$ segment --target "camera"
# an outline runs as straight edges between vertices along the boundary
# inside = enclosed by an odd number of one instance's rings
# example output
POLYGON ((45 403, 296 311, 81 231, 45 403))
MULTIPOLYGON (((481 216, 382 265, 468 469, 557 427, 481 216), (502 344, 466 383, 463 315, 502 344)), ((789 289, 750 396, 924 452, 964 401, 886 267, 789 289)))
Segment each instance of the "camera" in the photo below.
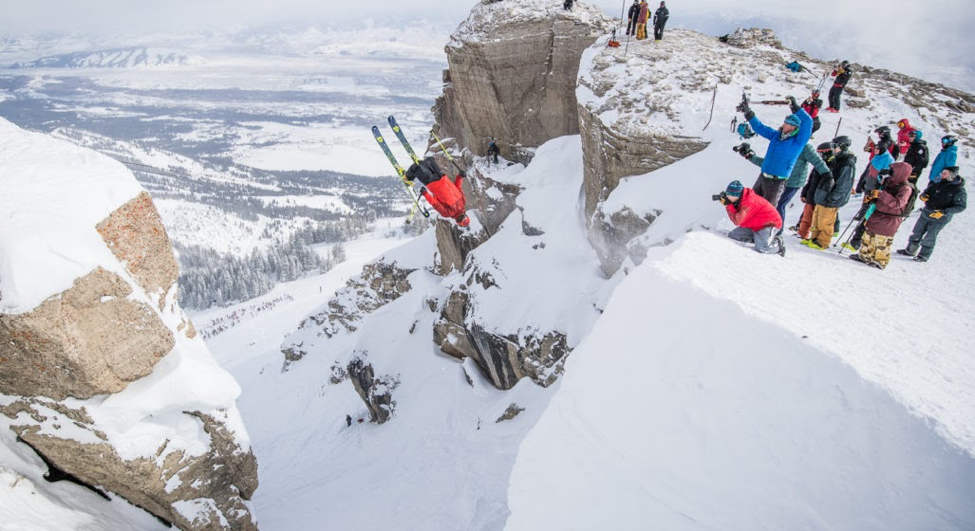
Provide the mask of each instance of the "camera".
POLYGON ((739 145, 732 147, 733 151, 737 153, 742 154, 749 152, 751 150, 750 143, 744 142, 739 145))
POLYGON ((720 201, 727 196, 725 192, 720 192, 722 193, 712 195, 712 201, 720 201))

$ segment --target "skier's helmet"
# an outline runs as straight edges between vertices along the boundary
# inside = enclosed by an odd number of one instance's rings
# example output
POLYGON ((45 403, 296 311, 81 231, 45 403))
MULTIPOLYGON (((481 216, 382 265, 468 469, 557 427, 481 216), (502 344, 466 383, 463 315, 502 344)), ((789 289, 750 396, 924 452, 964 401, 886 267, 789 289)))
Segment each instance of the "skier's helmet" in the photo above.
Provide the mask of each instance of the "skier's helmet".
POLYGON ((958 139, 953 135, 945 135, 941 140, 943 147, 947 148, 955 144, 958 139))
POLYGON ((832 144, 836 147, 840 148, 844 150, 849 148, 852 143, 849 137, 844 135, 835 137, 832 141, 832 144))

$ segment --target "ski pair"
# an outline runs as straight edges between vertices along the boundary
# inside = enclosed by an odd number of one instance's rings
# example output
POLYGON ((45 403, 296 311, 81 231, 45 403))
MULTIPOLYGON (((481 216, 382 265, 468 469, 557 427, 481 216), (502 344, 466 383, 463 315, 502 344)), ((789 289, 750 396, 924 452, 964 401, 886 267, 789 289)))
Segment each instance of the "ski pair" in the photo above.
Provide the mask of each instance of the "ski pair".
MULTIPOLYGON (((413 184, 407 179, 405 170, 400 166, 380 132, 378 126, 372 126, 372 132, 374 137, 407 189, 407 193, 411 198, 413 202, 413 207, 410 214, 410 219, 418 208, 423 216, 429 218, 430 214, 428 209, 419 203, 419 197, 413 187, 413 184)), ((420 161, 393 116, 389 116, 387 120, 394 133, 401 143, 411 158, 414 163, 419 163, 420 161)))

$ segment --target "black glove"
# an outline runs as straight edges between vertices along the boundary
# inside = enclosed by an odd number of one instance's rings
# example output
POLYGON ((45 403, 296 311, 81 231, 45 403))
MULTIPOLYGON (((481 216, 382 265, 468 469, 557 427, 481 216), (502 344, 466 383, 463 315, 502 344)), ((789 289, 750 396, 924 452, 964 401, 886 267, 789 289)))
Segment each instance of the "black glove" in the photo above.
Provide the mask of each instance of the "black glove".
POLYGON ((728 205, 730 202, 726 194, 727 193, 721 192, 719 200, 722 205, 728 205))
POLYGON ((743 113, 747 115, 750 111, 750 109, 749 105, 747 101, 741 101, 736 108, 738 111, 743 113))
POLYGON ((463 170, 459 170, 459 171, 458 175, 462 178, 466 178, 466 174, 463 170))
POLYGON ((794 115, 796 113, 800 110, 801 107, 799 106, 795 97, 790 95, 785 98, 789 101, 790 109, 794 115))

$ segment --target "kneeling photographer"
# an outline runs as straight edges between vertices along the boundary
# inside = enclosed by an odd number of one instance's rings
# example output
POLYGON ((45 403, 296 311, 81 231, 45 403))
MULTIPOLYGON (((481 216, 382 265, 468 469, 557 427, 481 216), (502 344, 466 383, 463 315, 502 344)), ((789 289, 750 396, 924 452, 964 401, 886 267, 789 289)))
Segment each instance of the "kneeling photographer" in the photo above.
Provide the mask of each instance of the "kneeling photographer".
POLYGON ((736 180, 729 184, 725 191, 712 196, 712 199, 724 205, 731 220, 737 227, 728 233, 729 237, 737 241, 755 244, 755 250, 762 253, 770 253, 777 252, 784 257, 785 247, 779 231, 782 225, 781 218, 773 205, 749 188, 745 188, 740 181, 736 180))

